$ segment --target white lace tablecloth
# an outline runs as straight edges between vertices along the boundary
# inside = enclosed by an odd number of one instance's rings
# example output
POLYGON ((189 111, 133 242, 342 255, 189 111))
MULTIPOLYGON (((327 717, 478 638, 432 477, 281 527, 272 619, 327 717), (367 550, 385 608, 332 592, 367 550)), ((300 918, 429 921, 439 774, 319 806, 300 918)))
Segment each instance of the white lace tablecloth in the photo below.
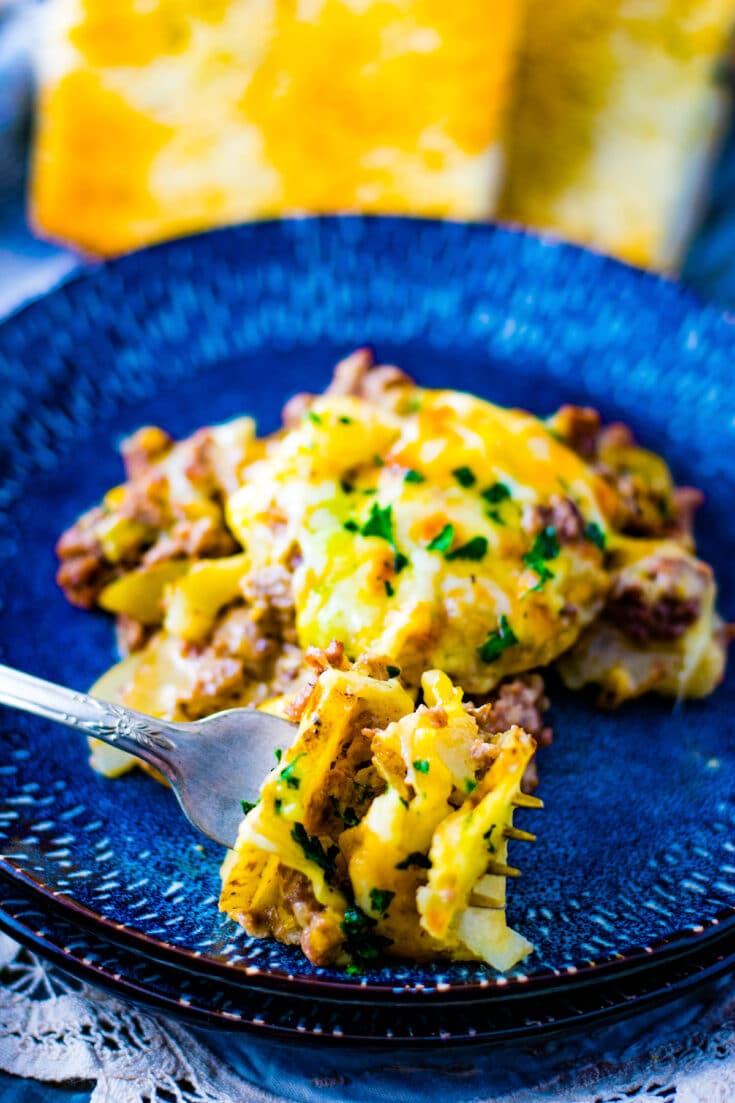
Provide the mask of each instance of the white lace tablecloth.
POLYGON ((190 1029, 177 1022, 150 1014, 58 973, 5 936, 0 934, 0 1069, 17 1076, 52 1084, 90 1085, 90 1103, 273 1103, 291 1099, 307 1103, 359 1103, 370 1100, 405 1103, 440 1097, 444 1103, 618 1103, 729 1103, 735 1099, 735 998, 730 977, 650 1014, 539 1045, 496 1048, 368 1051, 359 1048, 329 1049, 267 1041, 249 1036, 190 1029))

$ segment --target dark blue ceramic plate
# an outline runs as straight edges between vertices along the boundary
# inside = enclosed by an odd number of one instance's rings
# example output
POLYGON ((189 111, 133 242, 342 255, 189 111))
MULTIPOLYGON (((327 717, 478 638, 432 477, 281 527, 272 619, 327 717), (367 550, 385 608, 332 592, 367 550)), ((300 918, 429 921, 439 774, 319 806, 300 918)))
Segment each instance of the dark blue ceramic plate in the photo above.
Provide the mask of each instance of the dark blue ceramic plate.
POLYGON ((161 964, 131 949, 117 947, 105 937, 80 928, 40 900, 36 893, 8 880, 0 879, 0 929, 61 968, 64 972, 144 1006, 196 1024, 282 1038, 291 1048, 281 1051, 285 1075, 293 1074, 293 1040, 337 1044, 369 1043, 380 1048, 418 1044, 454 1048, 459 1044, 507 1045, 517 1040, 526 1046, 539 1043, 560 1032, 580 1033, 611 1019, 643 1015, 653 1007, 685 995, 694 985, 701 985, 731 971, 735 962, 735 940, 732 933, 709 939, 699 951, 674 964, 649 968, 627 977, 566 992, 538 996, 529 992, 479 1008, 476 1001, 455 1003, 427 1000, 420 1004, 401 1003, 390 1007, 375 1001, 355 1002, 249 990, 161 964))
MULTIPOLYGON (((115 659, 110 623, 70 608, 55 587, 53 545, 58 533, 121 476, 114 442, 143 422, 158 422, 177 435, 241 412, 253 413, 265 431, 275 428, 283 401, 298 388, 320 389, 338 356, 365 342, 433 387, 450 385, 545 413, 566 400, 596 405, 607 419, 621 418, 670 459, 679 481, 704 487, 708 500, 699 522, 700 550, 718 571, 722 613, 735 616, 735 383, 735 327, 673 286, 580 250, 497 228, 392 219, 346 218, 252 225, 167 244, 101 267, 29 307, 0 327, 2 522, 0 535, 3 661, 71 686, 86 687, 115 659)), ((185 824, 171 795, 142 775, 114 783, 91 774, 81 739, 40 721, 4 713, 0 775, 0 870, 55 899, 107 937, 124 938, 148 956, 173 957, 195 970, 325 995, 516 995, 529 985, 543 992, 656 960, 676 946, 697 947, 721 924, 735 922, 735 680, 731 677, 708 701, 680 705, 649 699, 608 716, 595 711, 589 698, 554 691, 556 741, 539 762, 546 810, 522 821, 539 832, 539 843, 518 856, 526 875, 511 887, 509 918, 537 945, 536 953, 506 978, 480 965, 386 964, 362 979, 310 966, 298 952, 269 941, 253 942, 216 911, 220 852, 185 824)))

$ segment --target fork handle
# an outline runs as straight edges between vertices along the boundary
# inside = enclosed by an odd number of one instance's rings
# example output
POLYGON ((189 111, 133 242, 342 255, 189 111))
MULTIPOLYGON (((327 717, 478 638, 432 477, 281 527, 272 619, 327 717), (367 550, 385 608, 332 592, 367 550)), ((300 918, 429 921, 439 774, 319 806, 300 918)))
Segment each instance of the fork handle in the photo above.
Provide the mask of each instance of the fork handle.
POLYGON ((172 753, 176 750, 174 725, 150 717, 120 705, 107 702, 84 693, 66 688, 0 664, 0 703, 58 722, 101 740, 142 759, 170 778, 173 773, 172 753))

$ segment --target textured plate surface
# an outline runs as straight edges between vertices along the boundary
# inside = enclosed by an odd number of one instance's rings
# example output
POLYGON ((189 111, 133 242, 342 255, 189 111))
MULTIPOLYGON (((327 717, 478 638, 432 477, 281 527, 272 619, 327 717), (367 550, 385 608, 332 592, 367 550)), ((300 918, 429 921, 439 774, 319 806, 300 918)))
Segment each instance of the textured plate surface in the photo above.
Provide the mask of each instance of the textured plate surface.
POLYGON ((0 880, 0 929, 79 979, 104 988, 137 1003, 204 1026, 239 1030, 314 1043, 373 1044, 383 1048, 415 1044, 448 1045, 467 1044, 506 1045, 511 1042, 537 1043, 559 1032, 578 1032, 608 1020, 645 1012, 733 969, 735 947, 732 933, 708 941, 707 945, 674 966, 652 968, 619 981, 538 997, 533 995, 497 1002, 479 1014, 476 1002, 450 1005, 429 1000, 422 1005, 387 1006, 253 991, 191 975, 153 961, 137 952, 116 947, 95 933, 83 930, 16 883, 0 880))
MULTIPOLYGON (((0 580, 3 661, 75 687, 87 687, 115 658, 109 621, 71 609, 54 586, 53 544, 59 532, 121 476, 113 443, 141 423, 159 422, 176 435, 241 412, 254 413, 263 431, 275 428, 283 399, 296 390, 322 388, 337 357, 366 342, 431 386, 453 385, 545 414, 565 400, 596 405, 607 419, 622 418, 669 458, 680 481, 704 487, 708 500, 699 522, 700 548, 721 579, 721 612, 734 615, 735 493, 735 328, 677 288, 582 251, 501 229, 389 219, 326 219, 255 225, 168 244, 106 265, 31 306, 0 327, 0 469, 3 473, 0 580)), ((513 855, 527 873, 511 886, 509 919, 534 941, 538 951, 506 979, 479 965, 386 965, 361 980, 310 966, 296 950, 251 940, 216 912, 219 850, 187 826, 169 793, 142 775, 114 783, 91 774, 80 738, 38 720, 3 713, 0 777, 0 842, 3 872, 82 906, 97 924, 181 955, 205 972, 211 960, 294 986, 348 983, 357 994, 388 990, 468 993, 479 985, 513 994, 527 984, 556 986, 637 954, 651 961, 673 940, 702 941, 716 923, 735 917, 735 682, 732 676, 708 701, 681 705, 651 699, 603 716, 585 695, 572 698, 553 685, 555 744, 540 761, 545 812, 521 818, 540 833, 538 844, 513 855)))

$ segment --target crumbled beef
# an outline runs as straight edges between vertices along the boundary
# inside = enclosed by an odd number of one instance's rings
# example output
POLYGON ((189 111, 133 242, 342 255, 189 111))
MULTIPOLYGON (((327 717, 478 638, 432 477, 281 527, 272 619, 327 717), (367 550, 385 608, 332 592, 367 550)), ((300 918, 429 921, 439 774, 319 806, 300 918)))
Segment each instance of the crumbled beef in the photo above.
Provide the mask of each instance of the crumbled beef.
POLYGON ((150 637, 152 629, 138 621, 124 614, 119 614, 116 618, 116 636, 119 650, 124 656, 139 650, 144 646, 150 637))
MULTIPOLYGON (((487 735, 502 733, 514 725, 524 728, 536 741, 538 749, 548 747, 552 741, 552 729, 544 723, 544 712, 550 707, 542 677, 536 673, 516 676, 501 683, 491 698, 480 707, 466 702, 465 709, 475 720, 481 732, 487 735)), ((479 758, 478 771, 480 776, 490 765, 497 752, 491 743, 479 739, 472 751, 473 757, 479 758)), ((527 766, 522 783, 523 792, 532 792, 537 786, 538 780, 535 757, 527 766)))
POLYGON ((127 480, 135 480, 146 472, 155 461, 159 460, 170 451, 174 443, 173 438, 161 428, 154 426, 144 426, 130 436, 122 441, 121 452, 126 474, 127 480))
POLYGON ((262 624, 263 630, 266 634, 286 639, 291 642, 295 641, 294 608, 292 585, 292 575, 286 567, 276 564, 272 564, 250 574, 243 582, 244 597, 251 607, 254 619, 262 624))
POLYGON ((532 535, 553 527, 560 544, 568 544, 580 540, 584 534, 585 521, 576 504, 571 498, 553 495, 548 504, 539 504, 525 507, 522 519, 522 527, 532 535))
POLYGON ((597 456, 598 440, 601 427, 601 421, 599 413, 592 408, 569 405, 563 405, 554 417, 553 422, 554 432, 563 439, 566 444, 584 459, 590 461, 597 456))
MULTIPOLYGON (((324 393, 329 396, 350 396, 362 398, 372 403, 391 406, 393 394, 400 388, 412 385, 412 380, 398 367, 391 365, 375 365, 371 349, 359 348, 336 365, 332 380, 324 393)), ((316 397, 312 394, 300 393, 293 396, 286 404, 282 412, 282 419, 285 429, 293 428, 307 413, 316 397)))
POLYGON ((197 664, 196 677, 190 693, 186 699, 179 700, 178 709, 189 719, 196 719, 233 706, 245 691, 245 681, 242 663, 234 658, 216 655, 208 649, 201 654, 201 659, 197 664))
POLYGON ((245 675, 255 680, 266 680, 269 676, 271 667, 280 649, 280 641, 263 634, 261 625, 254 619, 250 610, 242 605, 225 611, 212 635, 212 650, 217 657, 227 656, 238 659, 242 664, 245 675))
POLYGON ((712 583, 712 571, 706 564, 690 558, 674 557, 658 554, 619 572, 613 583, 604 612, 605 619, 614 624, 636 643, 644 645, 652 641, 670 642, 680 637, 700 617, 703 596, 712 583))

